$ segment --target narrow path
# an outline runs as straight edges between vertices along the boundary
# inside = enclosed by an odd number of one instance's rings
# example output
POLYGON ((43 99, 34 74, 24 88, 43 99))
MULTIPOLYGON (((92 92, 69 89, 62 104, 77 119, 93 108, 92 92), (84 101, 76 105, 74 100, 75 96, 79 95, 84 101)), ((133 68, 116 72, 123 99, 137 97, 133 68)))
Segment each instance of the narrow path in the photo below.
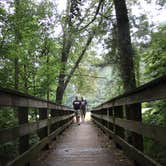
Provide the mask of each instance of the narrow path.
POLYGON ((52 149, 47 152, 43 153, 38 160, 34 161, 33 162, 32 166, 132 166, 132 164, 124 155, 120 150, 116 149, 110 141, 106 136, 103 136, 103 134, 98 128, 94 126, 91 121, 86 121, 80 125, 74 124, 65 132, 57 139, 56 144, 55 141, 52 145, 52 149))

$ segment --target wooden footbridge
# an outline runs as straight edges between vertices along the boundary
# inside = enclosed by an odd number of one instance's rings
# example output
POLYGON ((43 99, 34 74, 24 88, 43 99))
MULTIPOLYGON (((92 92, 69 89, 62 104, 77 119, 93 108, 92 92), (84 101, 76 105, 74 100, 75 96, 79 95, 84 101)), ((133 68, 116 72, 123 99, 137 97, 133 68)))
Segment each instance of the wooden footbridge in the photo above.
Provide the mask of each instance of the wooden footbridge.
POLYGON ((140 107, 142 102, 149 102, 166 98, 166 75, 165 75, 130 92, 117 97, 100 105, 92 110, 91 111, 91 121, 86 121, 79 125, 73 123, 74 112, 71 108, 57 104, 15 91, 7 89, 0 88, 0 107, 11 107, 17 111, 18 121, 18 126, 16 127, 4 129, 0 130, 0 145, 5 144, 11 141, 19 140, 18 147, 19 155, 14 159, 4 164, 1 161, 0 165, 17 166, 23 166, 27 165, 36 166, 85 166, 83 165, 92 166, 128 166, 132 165, 149 166, 159 166, 160 164, 148 156, 143 151, 143 143, 141 138, 146 137, 153 139, 159 144, 166 147, 166 126, 157 126, 145 124, 139 119, 128 119, 124 112, 128 108, 133 108, 132 112, 134 113, 134 108, 140 107), (38 110, 39 118, 34 122, 30 123, 28 120, 28 109, 33 109, 38 110), (37 133, 39 139, 37 143, 30 147, 30 134, 37 133), (104 136, 101 132, 96 126, 100 127, 105 134, 104 136), (112 146, 114 141, 116 146, 112 146), (109 143, 108 147, 104 146, 109 143), (118 150, 119 147, 122 151, 118 150))

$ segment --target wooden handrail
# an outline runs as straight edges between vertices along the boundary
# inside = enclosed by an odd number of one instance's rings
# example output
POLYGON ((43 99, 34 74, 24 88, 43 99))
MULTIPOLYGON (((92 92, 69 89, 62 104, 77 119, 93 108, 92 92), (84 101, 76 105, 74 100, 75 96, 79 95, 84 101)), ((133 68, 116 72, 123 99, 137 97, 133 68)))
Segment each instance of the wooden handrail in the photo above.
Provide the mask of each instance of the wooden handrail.
POLYGON ((39 108, 43 108, 64 110, 73 111, 71 108, 66 106, 60 105, 56 103, 39 98, 34 96, 30 95, 14 90, 0 87, 0 106, 4 106, 21 107, 26 107, 39 108))
POLYGON ((128 154, 134 160, 142 166, 161 165, 155 161, 138 149, 132 145, 128 142, 127 138, 125 138, 125 133, 126 131, 130 131, 152 139, 165 146, 166 146, 166 126, 153 125, 145 124, 140 121, 125 119, 126 118, 124 113, 127 107, 128 108, 131 104, 131 109, 136 107, 132 107, 135 104, 141 104, 142 102, 146 102, 159 100, 164 99, 166 98, 166 75, 163 76, 150 82, 135 89, 134 90, 124 94, 116 97, 92 109, 91 114, 93 121, 103 130, 110 136, 114 139, 114 141, 120 145, 128 154))
POLYGON ((73 122, 74 112, 75 111, 71 108, 66 106, 56 104, 56 103, 38 98, 37 97, 22 93, 18 91, 13 90, 0 87, 0 105, 1 107, 10 106, 8 107, 14 108, 16 108, 12 110, 17 110, 18 114, 18 119, 19 123, 16 127, 4 129, 0 130, 0 143, 3 144, 7 142, 12 141, 18 138, 20 139, 19 150, 20 154, 17 158, 12 161, 7 164, 11 166, 17 165, 18 166, 22 166, 26 165, 29 161, 37 155, 40 150, 46 146, 49 142, 66 128, 73 122), (36 120, 38 121, 32 123, 28 123, 28 110, 29 108, 38 109, 39 111, 39 120, 36 120), (35 133, 35 132, 39 135, 40 139, 40 141, 33 146, 34 147, 29 148, 29 136, 31 133, 35 133), (50 110, 50 114, 49 115, 48 110, 50 110))
POLYGON ((128 104, 132 104, 137 103, 146 102, 163 99, 166 98, 166 75, 163 76, 139 87, 127 93, 125 93, 122 95, 116 97, 106 102, 101 104, 93 109, 93 111, 111 107, 115 106, 119 106, 128 104))

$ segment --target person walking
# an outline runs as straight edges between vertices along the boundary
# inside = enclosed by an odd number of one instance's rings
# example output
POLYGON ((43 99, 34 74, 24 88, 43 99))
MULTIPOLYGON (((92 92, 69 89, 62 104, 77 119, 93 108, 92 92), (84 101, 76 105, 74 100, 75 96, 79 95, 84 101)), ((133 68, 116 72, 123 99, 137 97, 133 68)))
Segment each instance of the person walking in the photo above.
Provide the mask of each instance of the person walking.
POLYGON ((74 101, 73 102, 73 107, 75 111, 76 121, 79 126, 80 124, 80 113, 79 112, 81 104, 80 99, 79 101, 77 96, 76 96, 74 101))
POLYGON ((81 103, 80 107, 83 114, 84 119, 86 114, 86 109, 87 103, 86 98, 85 100, 82 96, 81 98, 81 103))

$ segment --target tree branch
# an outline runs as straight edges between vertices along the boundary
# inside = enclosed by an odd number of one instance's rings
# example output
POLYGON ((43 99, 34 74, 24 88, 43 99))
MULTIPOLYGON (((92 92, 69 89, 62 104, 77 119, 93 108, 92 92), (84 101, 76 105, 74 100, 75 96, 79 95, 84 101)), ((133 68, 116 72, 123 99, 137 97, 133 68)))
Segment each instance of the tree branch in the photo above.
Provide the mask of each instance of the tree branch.
POLYGON ((82 60, 83 57, 91 42, 93 38, 95 33, 94 34, 94 30, 89 36, 88 38, 85 46, 77 60, 74 66, 71 70, 65 82, 65 88, 69 82, 75 71, 79 65, 81 60, 82 60))
POLYGON ((81 31, 85 29, 91 24, 95 21, 98 14, 101 6, 104 1, 105 0, 100 0, 97 8, 94 16, 92 20, 87 24, 78 31, 81 31))

